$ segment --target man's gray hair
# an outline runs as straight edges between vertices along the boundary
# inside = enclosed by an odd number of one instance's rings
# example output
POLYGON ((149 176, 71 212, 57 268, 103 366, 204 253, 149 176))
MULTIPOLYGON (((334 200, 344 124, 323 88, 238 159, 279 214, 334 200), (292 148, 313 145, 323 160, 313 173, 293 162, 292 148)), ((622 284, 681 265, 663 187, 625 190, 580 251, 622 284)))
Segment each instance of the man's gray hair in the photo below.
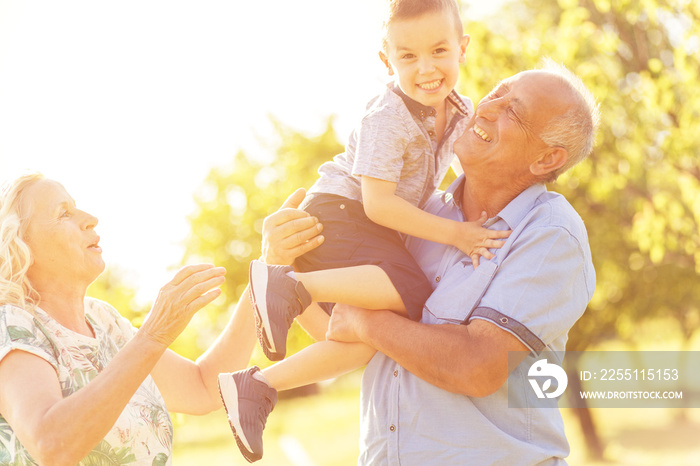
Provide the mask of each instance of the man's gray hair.
POLYGON ((579 77, 564 66, 546 57, 542 62, 541 70, 549 72, 561 78, 569 87, 578 100, 566 113, 550 120, 540 137, 547 145, 566 149, 568 153, 568 159, 564 166, 552 173, 551 181, 583 160, 591 153, 595 140, 596 133, 600 123, 600 108, 595 98, 579 77))

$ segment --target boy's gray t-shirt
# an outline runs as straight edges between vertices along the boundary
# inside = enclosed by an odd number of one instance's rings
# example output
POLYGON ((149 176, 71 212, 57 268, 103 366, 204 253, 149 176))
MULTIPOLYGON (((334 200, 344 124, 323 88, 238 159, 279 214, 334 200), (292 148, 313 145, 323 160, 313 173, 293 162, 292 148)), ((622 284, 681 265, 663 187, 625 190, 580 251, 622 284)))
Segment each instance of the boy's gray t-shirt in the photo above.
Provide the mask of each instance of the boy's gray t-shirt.
POLYGON ((394 83, 390 83, 383 92, 368 103, 366 112, 359 127, 354 130, 350 137, 345 151, 319 167, 320 179, 310 188, 309 193, 324 193, 340 195, 354 200, 362 201, 361 186, 361 175, 397 183, 395 194, 421 209, 446 174, 454 155, 453 150, 454 141, 463 133, 473 112, 473 105, 470 99, 461 96, 454 91, 447 97, 448 117, 446 129, 439 145, 435 129, 435 109, 421 104, 405 95, 394 83))

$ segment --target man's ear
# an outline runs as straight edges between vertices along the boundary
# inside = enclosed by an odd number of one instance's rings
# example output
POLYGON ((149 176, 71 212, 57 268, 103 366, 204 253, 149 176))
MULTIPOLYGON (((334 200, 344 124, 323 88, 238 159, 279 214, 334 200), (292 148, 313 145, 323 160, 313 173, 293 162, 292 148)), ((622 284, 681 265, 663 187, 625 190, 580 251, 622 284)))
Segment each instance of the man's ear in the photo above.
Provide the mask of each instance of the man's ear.
POLYGON ((553 172, 564 166, 568 159, 568 153, 564 148, 558 147, 550 147, 537 158, 530 166, 531 173, 536 176, 543 176, 553 172))
POLYGON ((389 76, 392 76, 394 73, 390 63, 387 56, 386 55, 383 51, 379 51, 379 57, 380 59, 384 64, 387 68, 389 76))
POLYGON ((468 45, 470 41, 470 36, 465 34, 462 38, 461 42, 460 43, 460 50, 459 63, 464 63, 466 60, 466 52, 468 45))

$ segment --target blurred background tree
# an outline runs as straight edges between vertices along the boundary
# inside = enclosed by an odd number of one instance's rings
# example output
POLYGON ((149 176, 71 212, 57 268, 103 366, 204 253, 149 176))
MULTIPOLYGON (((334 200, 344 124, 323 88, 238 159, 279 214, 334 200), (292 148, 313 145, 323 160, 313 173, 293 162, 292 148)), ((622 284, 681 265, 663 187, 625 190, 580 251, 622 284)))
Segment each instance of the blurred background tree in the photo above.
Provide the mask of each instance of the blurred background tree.
MULTIPOLYGON (((190 357, 195 357, 205 349, 222 329, 229 316, 229 308, 237 303, 248 282, 248 267, 250 261, 260 256, 261 231, 263 218, 278 209, 286 198, 299 187, 309 188, 317 178, 318 166, 343 151, 333 128, 333 119, 329 117, 324 131, 319 136, 309 137, 274 120, 275 140, 267 142, 269 152, 275 155, 268 160, 254 159, 239 151, 229 166, 212 168, 201 188, 195 195, 197 210, 190 218, 191 232, 186 242, 185 261, 201 260, 215 263, 227 268, 227 279, 223 289, 225 298, 208 307, 196 316, 197 321, 190 325, 178 341, 190 357)), ((290 334, 288 350, 291 355, 313 341, 295 323, 290 334)), ((270 364, 257 347, 252 360, 261 367, 270 364)))
POLYGON ((135 287, 128 278, 123 270, 117 267, 109 266, 88 289, 87 294, 91 297, 99 299, 108 303, 116 309, 135 326, 139 327, 142 323, 147 313, 150 308, 149 304, 139 303, 135 287))

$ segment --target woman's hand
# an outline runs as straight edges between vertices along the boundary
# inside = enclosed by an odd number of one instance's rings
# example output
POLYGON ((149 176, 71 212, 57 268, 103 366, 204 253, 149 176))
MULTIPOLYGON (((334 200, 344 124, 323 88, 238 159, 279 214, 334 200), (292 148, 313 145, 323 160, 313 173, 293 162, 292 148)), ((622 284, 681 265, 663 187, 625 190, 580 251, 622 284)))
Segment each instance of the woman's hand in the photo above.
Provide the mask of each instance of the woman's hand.
POLYGON ((298 208, 306 194, 304 188, 300 188, 290 195, 278 211, 266 217, 263 222, 262 243, 262 260, 268 264, 283 265, 291 265, 297 257, 321 245, 324 239, 320 234, 322 227, 317 218, 298 208))
POLYGON ((153 306, 140 330, 152 340, 167 347, 175 340, 188 324, 195 313, 218 297, 222 293, 218 287, 224 283, 226 270, 222 267, 215 267, 209 264, 189 265, 180 269, 172 280, 162 287, 153 306))

